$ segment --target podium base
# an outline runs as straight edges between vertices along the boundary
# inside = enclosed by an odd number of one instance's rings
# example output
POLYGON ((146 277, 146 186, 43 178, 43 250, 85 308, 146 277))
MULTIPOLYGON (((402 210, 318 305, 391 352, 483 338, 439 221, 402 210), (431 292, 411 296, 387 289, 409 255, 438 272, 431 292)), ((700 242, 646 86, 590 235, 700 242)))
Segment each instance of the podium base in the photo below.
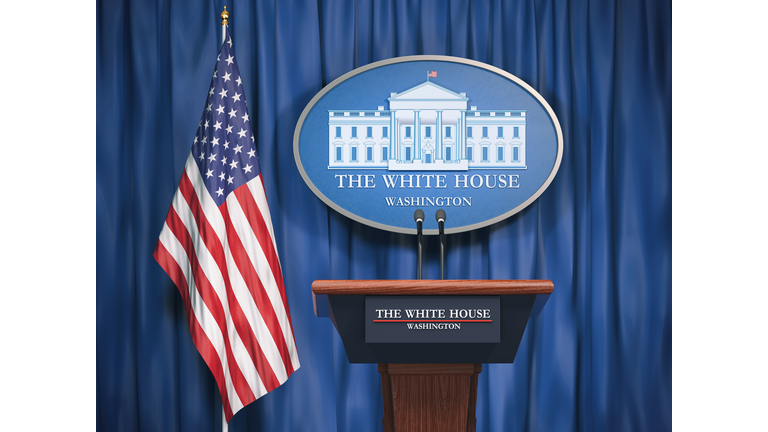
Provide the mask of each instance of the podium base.
POLYGON ((476 421, 475 417, 477 394, 478 376, 482 369, 482 364, 409 364, 381 363, 377 367, 381 375, 384 413, 383 432, 474 432, 476 421))

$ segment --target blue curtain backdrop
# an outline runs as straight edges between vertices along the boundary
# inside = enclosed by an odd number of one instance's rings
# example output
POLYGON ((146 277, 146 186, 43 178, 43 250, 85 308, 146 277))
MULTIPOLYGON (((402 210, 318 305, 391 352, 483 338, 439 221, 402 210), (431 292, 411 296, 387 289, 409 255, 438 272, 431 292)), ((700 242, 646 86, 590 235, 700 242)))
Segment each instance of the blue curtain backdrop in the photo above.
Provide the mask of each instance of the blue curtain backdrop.
MULTIPOLYGON (((667 0, 539 0, 535 1, 405 0, 310 1, 264 0, 109 1, 97 1, 97 431, 219 431, 221 403, 212 377, 192 343, 180 295, 151 255, 193 140, 221 39, 220 14, 225 4, 232 13, 230 28, 253 123, 302 366, 285 384, 234 416, 229 431, 381 431, 382 408, 380 378, 375 365, 350 365, 330 319, 314 317, 309 284, 316 279, 405 279, 415 277, 415 237, 390 233, 360 225, 327 208, 305 185, 295 166, 292 149, 293 129, 306 103, 326 84, 356 67, 391 57, 421 54, 449 55, 477 60, 502 68, 532 85, 554 108, 563 129, 565 147, 561 168, 548 190, 523 212, 495 225, 469 233, 448 236, 447 278, 552 279, 556 287, 541 315, 529 323, 514 364, 485 365, 478 384, 477 431, 671 431, 671 2, 667 0)), ((425 278, 440 278, 436 238, 426 240, 425 278)))

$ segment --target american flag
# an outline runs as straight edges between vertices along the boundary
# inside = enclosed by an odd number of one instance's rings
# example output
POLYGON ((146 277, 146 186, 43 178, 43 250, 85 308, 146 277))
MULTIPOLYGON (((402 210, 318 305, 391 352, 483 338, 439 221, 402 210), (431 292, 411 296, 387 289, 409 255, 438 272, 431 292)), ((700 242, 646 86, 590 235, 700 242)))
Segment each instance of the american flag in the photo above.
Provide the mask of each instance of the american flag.
POLYGON ((227 422, 241 408, 282 384, 300 367, 276 244, 249 115, 228 29, 217 61, 204 109, 185 168, 155 249, 154 257, 175 283, 185 304, 192 339, 214 376, 220 392, 227 422))

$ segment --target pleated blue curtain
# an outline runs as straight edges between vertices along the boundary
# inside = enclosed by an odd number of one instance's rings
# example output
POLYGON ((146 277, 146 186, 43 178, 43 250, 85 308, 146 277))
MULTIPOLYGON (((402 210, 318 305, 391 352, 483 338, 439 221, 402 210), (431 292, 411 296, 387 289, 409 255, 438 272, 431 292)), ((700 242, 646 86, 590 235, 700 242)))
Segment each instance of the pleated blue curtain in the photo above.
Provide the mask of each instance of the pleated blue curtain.
MULTIPOLYGON (((314 279, 406 279, 415 277, 415 237, 376 230, 352 221, 327 208, 304 184, 293 161, 292 137, 298 117, 309 100, 328 83, 356 67, 391 57, 421 54, 451 55, 489 63, 516 75, 534 87, 549 102, 561 122, 565 145, 561 169, 547 191, 531 206, 507 220, 473 232, 447 236, 447 277, 451 279, 552 279, 556 288, 541 315, 530 321, 514 364, 485 365, 478 384, 477 431, 671 431, 671 2, 662 0, 602 1, 339 0, 125 1, 97 1, 97 431, 215 431, 221 428, 221 406, 214 380, 192 343, 180 295, 151 255, 193 140, 221 39, 220 14, 225 4, 232 14, 230 28, 253 124, 302 366, 286 383, 234 416, 229 431, 381 431, 383 418, 380 379, 375 365, 349 365, 341 342, 329 319, 314 317, 310 287, 314 279)), ((424 278, 439 278, 438 239, 427 237, 424 278)))

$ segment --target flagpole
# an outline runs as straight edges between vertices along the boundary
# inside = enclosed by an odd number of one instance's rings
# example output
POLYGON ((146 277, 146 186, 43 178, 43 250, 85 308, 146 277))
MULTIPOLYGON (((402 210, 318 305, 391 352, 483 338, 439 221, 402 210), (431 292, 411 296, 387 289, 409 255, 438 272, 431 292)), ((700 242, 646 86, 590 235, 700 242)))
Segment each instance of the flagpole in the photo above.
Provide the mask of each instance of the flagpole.
MULTIPOLYGON (((224 6, 224 10, 220 16, 222 20, 222 46, 225 42, 226 35, 226 28, 228 24, 228 19, 230 15, 228 11, 226 6, 224 6)), ((222 432, 228 432, 228 424, 226 418, 226 413, 222 404, 222 432)))
MULTIPOLYGON (((222 46, 226 42, 225 37, 226 39, 226 28, 228 24, 228 20, 230 15, 228 11, 226 6, 224 6, 224 10, 220 16, 222 20, 222 46)), ((226 415, 223 404, 222 407, 222 432, 228 432, 228 424, 226 419, 226 415)))

